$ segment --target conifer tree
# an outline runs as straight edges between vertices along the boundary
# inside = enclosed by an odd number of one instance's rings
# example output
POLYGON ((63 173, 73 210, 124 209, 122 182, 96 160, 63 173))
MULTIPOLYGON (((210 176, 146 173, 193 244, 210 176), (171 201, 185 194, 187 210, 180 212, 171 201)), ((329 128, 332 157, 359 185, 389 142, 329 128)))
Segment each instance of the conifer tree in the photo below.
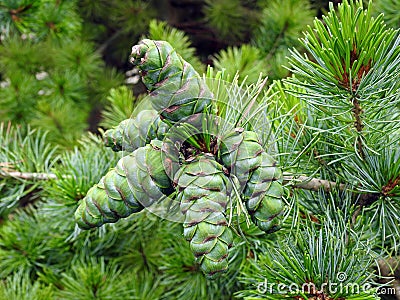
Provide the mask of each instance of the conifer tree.
MULTIPOLYGON (((2 32, 0 59, 1 74, 0 107, 3 123, 0 130, 0 299, 15 299, 370 299, 399 299, 400 124, 399 117, 400 39, 394 1, 373 1, 368 4, 354 0, 345 0, 310 25, 299 42, 292 43, 314 12, 304 8, 304 20, 293 18, 293 27, 274 50, 262 48, 262 42, 271 42, 258 24, 274 24, 272 1, 232 1, 231 20, 243 28, 229 37, 250 43, 258 53, 246 61, 260 60, 263 64, 246 69, 234 64, 236 57, 215 60, 216 69, 202 67, 183 33, 162 22, 150 20, 158 11, 146 1, 3 1, 0 5, 2 32), (118 49, 127 52, 140 39, 157 40, 161 50, 169 41, 168 52, 152 52, 151 58, 168 58, 169 53, 177 54, 174 61, 150 59, 155 72, 151 73, 136 50, 134 60, 140 61, 141 72, 133 75, 144 81, 150 93, 140 96, 125 86, 119 86, 122 77, 106 68, 95 46, 109 50, 108 62, 118 60, 118 49), (83 203, 91 203, 90 213, 106 224, 89 230, 80 230, 73 220, 83 203), (88 114, 104 106, 100 134, 85 133, 88 114), (287 63, 289 78, 273 80, 287 75, 271 66, 279 63, 279 53, 288 53, 287 63), (130 205, 125 196, 139 198, 139 209, 125 210, 130 205), (109 18, 110 27, 93 29, 99 21, 109 18), (160 197, 159 202, 144 203, 145 195, 160 197), (128 7, 134 12, 147 12, 139 18, 130 18, 128 7), (137 41, 121 42, 132 30, 137 41), (103 207, 98 208, 92 199, 101 194, 103 207), (115 33, 110 42, 103 43, 107 30, 115 33), (178 96, 180 83, 186 83, 183 98, 178 96), (138 168, 129 170, 127 160, 134 161, 138 168), (250 11, 248 20, 241 16, 250 11)), ((225 1, 198 1, 206 13, 205 20, 219 30, 210 11, 225 1)), ((232 43, 232 54, 250 47, 232 43)), ((100 226, 86 220, 82 227, 100 226)))

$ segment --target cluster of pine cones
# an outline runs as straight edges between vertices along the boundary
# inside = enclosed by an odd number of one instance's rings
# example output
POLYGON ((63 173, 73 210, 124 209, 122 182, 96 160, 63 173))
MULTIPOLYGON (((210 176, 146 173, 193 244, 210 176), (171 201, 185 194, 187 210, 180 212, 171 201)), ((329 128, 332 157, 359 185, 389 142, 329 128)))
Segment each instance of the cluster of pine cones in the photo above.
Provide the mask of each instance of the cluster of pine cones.
POLYGON ((212 117, 213 96, 205 82, 188 62, 182 59, 167 42, 144 39, 132 48, 131 61, 140 71, 143 82, 149 91, 149 95, 153 109, 141 111, 136 117, 124 121, 114 128, 105 132, 104 136, 105 144, 115 151, 124 151, 129 154, 121 158, 114 169, 110 170, 98 183, 90 189, 75 212, 75 219, 80 229, 88 229, 110 223, 138 212, 164 198, 173 198, 179 205, 183 218, 183 233, 188 242, 201 269, 206 275, 211 277, 228 269, 228 253, 233 241, 233 230, 228 226, 227 211, 230 201, 239 194, 255 225, 265 232, 272 232, 278 229, 283 208, 282 195, 282 174, 275 161, 262 147, 256 133, 242 128, 234 128, 226 133, 198 134, 192 139, 184 134, 186 125, 196 126, 201 133, 200 124, 204 124, 204 118, 212 117))

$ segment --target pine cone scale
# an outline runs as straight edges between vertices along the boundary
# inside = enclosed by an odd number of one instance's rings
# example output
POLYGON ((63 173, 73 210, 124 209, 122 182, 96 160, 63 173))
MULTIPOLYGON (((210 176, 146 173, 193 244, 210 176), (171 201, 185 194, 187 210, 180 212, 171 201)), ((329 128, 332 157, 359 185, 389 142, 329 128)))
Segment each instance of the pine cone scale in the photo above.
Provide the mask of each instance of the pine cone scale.
POLYGON ((207 86, 203 83, 201 78, 191 65, 184 61, 167 42, 159 41, 153 41, 144 39, 138 45, 132 48, 131 62, 141 70, 142 74, 142 80, 150 92, 153 108, 160 113, 162 117, 172 122, 178 122, 193 114, 200 113, 211 103, 212 95, 207 86))
POLYGON ((282 172, 276 167, 276 163, 273 158, 264 151, 258 140, 255 132, 240 130, 236 129, 222 138, 219 156, 224 165, 228 167, 233 175, 238 179, 246 207, 254 223, 262 230, 266 232, 270 232, 279 228, 279 217, 283 208, 283 203, 281 199, 283 194, 282 183, 282 172))
POLYGON ((117 164, 116 168, 108 172, 99 182, 99 183, 89 190, 86 196, 81 202, 75 214, 75 218, 78 225, 83 229, 88 229, 88 227, 97 227, 107 223, 112 223, 133 213, 137 212, 150 205, 157 200, 164 196, 163 189, 172 191, 172 184, 169 180, 169 187, 167 184, 168 175, 162 172, 162 157, 161 155, 162 143, 139 148, 129 155, 121 158, 117 164))
POLYGON ((212 157, 204 155, 197 158, 181 168, 177 173, 174 180, 179 191, 178 200, 181 204, 181 209, 185 216, 184 227, 184 236, 189 243, 192 251, 204 273, 210 276, 226 270, 228 266, 228 250, 233 241, 232 233, 228 226, 226 218, 225 211, 231 190, 230 184, 222 168, 212 157))

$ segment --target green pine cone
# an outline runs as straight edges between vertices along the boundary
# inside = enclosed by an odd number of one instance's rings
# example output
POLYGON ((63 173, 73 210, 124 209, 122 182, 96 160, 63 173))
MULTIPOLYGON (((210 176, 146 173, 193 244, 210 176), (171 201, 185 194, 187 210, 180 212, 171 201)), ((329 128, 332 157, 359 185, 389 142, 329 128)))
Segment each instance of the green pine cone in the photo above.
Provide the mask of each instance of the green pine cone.
POLYGON ((240 184, 240 188, 243 193, 243 199, 254 223, 262 230, 268 233, 278 230, 280 226, 280 216, 283 209, 282 194, 283 196, 282 179, 282 171, 277 167, 274 159, 264 151, 258 140, 256 133, 251 131, 245 131, 241 128, 237 128, 222 138, 219 149, 219 158, 223 165, 227 167, 231 175, 236 176, 240 184))
POLYGON ((151 140, 156 139, 162 140, 168 130, 169 126, 161 120, 155 110, 142 110, 135 118, 127 119, 119 123, 115 128, 107 130, 104 134, 104 142, 106 147, 111 147, 113 151, 125 151, 132 152, 138 148, 143 146, 150 142, 151 140))
POLYGON ((172 47, 168 42, 144 39, 132 48, 131 58, 131 62, 140 69, 143 82, 149 90, 153 108, 164 118, 172 122, 178 122, 191 115, 198 113, 202 113, 211 102, 212 94, 206 84, 192 66, 184 60, 172 47))
POLYGON ((264 151, 259 141, 256 133, 252 131, 246 131, 242 128, 236 128, 222 138, 219 148, 219 158, 223 165, 227 167, 231 174, 237 177, 242 188, 242 191, 250 177, 252 172, 261 165, 262 160, 261 155, 264 151))
POLYGON ((106 223, 113 223, 133 213, 141 211, 145 207, 147 207, 165 195, 171 194, 174 190, 170 178, 174 173, 176 169, 173 162, 164 170, 163 158, 165 157, 164 152, 164 147, 162 141, 152 141, 152 143, 137 149, 131 154, 120 159, 115 169, 110 170, 96 185, 89 190, 86 196, 81 202, 75 213, 75 220, 79 227, 83 229, 88 229, 101 226, 106 223))
POLYGON ((268 233, 270 233, 280 229, 281 216, 283 208, 284 208, 282 198, 283 193, 282 182, 282 172, 276 165, 275 161, 271 156, 264 152, 261 155, 262 161, 261 165, 256 169, 253 172, 245 187, 243 194, 247 209, 252 217, 252 221, 262 230, 268 233))
POLYGON ((180 202, 181 210, 185 216, 184 225, 184 236, 190 243, 190 247, 194 254, 201 269, 207 276, 212 277, 220 272, 226 271, 228 267, 228 250, 233 242, 233 237, 226 218, 226 208, 231 190, 230 183, 221 165, 216 162, 212 156, 207 155, 203 155, 183 166, 176 174, 174 180, 179 192, 177 198, 180 202))

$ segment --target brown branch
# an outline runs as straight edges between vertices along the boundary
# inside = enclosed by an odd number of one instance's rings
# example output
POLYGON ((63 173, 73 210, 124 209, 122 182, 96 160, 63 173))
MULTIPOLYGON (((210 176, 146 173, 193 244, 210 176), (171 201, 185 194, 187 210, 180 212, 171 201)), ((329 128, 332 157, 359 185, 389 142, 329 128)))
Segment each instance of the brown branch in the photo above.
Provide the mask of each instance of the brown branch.
POLYGON ((289 22, 287 20, 279 33, 275 38, 274 42, 265 58, 266 61, 269 61, 273 56, 277 50, 279 45, 280 40, 284 38, 286 32, 289 26, 289 22))
MULTIPOLYGON (((283 176, 283 183, 288 185, 294 188, 298 188, 313 191, 317 191, 322 188, 325 192, 329 192, 333 189, 337 187, 337 183, 327 180, 315 178, 311 178, 306 176, 283 176)), ((11 178, 27 180, 55 180, 59 179, 56 174, 50 173, 32 173, 28 172, 8 171, 3 170, 5 169, 0 169, 0 178, 11 178)), ((346 185, 344 184, 339 184, 339 190, 346 190, 346 185)), ((367 196, 372 196, 369 194, 364 194, 367 196)), ((67 175, 62 177, 68 177, 67 175)))
MULTIPOLYGON (((324 191, 328 192, 335 188, 337 184, 333 182, 326 180, 314 178, 310 178, 305 176, 284 176, 283 180, 284 184, 288 184, 293 187, 298 188, 314 191, 318 191, 322 187, 324 191)), ((0 170, 0 177, 7 178, 7 177, 12 178, 28 180, 57 180, 58 178, 55 174, 51 173, 39 173, 19 172, 15 171, 9 172, 2 170, 0 170)), ((339 188, 341 190, 345 190, 345 185, 340 183, 339 188)))
POLYGON ((50 173, 37 173, 19 172, 17 171, 7 172, 3 170, 0 170, 0 177, 7 178, 12 178, 28 180, 55 180, 59 178, 54 174, 50 173))
MULTIPOLYGON (((293 187, 295 188, 299 188, 307 190, 316 191, 318 191, 321 187, 325 192, 329 192, 337 186, 337 183, 327 180, 320 179, 314 178, 310 178, 306 176, 284 176, 283 182, 284 184, 288 184, 293 187)), ((339 188, 340 190, 344 190, 345 188, 345 184, 339 184, 339 188)))
MULTIPOLYGON (((305 176, 284 176, 283 182, 295 188, 299 188, 314 191, 318 191, 322 187, 324 191, 328 192, 335 188, 337 184, 333 182, 326 180, 314 178, 310 178, 305 176)), ((9 172, 2 170, 0 170, 0 177, 7 178, 7 177, 12 178, 28 180, 57 180, 58 178, 55 174, 51 173, 39 173, 19 172, 15 171, 9 172)), ((339 188, 341 190, 345 190, 345 185, 340 183, 339 188)))
POLYGON ((364 126, 361 117, 361 115, 363 111, 359 102, 357 98, 355 96, 352 101, 354 107, 353 107, 352 111, 354 115, 355 120, 354 125, 359 135, 356 139, 357 139, 357 149, 360 156, 363 160, 365 158, 364 155, 363 147, 362 138, 361 134, 364 126))
POLYGON ((123 34, 123 29, 120 29, 115 32, 105 41, 99 46, 96 50, 97 53, 101 54, 110 46, 113 41, 121 35, 123 34))

